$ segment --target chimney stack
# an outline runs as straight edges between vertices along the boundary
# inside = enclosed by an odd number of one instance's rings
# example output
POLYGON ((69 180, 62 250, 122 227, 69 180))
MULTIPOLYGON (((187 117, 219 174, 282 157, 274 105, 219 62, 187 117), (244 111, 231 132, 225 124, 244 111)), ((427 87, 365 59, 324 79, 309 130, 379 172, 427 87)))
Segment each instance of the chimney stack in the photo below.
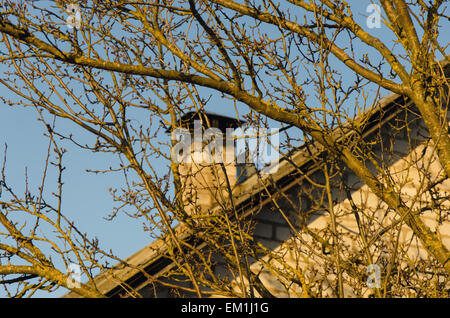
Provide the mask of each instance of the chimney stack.
POLYGON ((186 211, 189 215, 206 216, 210 215, 211 208, 218 204, 229 208, 230 189, 234 190, 238 182, 238 168, 235 155, 235 141, 232 134, 233 130, 243 124, 235 118, 209 113, 189 112, 180 118, 183 142, 180 142, 182 150, 178 147, 177 152, 181 154, 182 160, 179 160, 179 171, 181 182, 182 199, 186 211))

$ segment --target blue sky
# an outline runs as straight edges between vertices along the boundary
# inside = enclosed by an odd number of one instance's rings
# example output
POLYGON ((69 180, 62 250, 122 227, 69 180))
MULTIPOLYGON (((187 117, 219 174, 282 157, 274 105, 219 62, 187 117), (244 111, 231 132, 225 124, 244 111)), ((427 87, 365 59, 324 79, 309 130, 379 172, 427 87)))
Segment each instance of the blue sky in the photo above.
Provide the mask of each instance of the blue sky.
MULTIPOLYGON (((67 169, 64 173, 63 211, 78 224, 82 231, 88 233, 90 237, 98 237, 100 241, 100 247, 113 250, 117 256, 125 258, 151 242, 149 235, 143 231, 140 221, 121 214, 111 222, 104 219, 111 212, 114 204, 108 190, 110 188, 120 187, 123 182, 123 177, 121 173, 98 174, 87 173, 85 169, 99 170, 107 168, 118 163, 117 159, 108 154, 94 154, 66 142, 62 145, 68 150, 64 163, 67 169)), ((31 108, 25 108, 18 105, 11 107, 5 104, 0 104, 0 152, 3 158, 4 145, 8 144, 7 161, 7 181, 16 189, 25 190, 25 169, 27 170, 28 180, 32 188, 36 189, 40 184, 47 153, 48 139, 43 135, 46 130, 45 126, 37 120, 37 112, 31 108)), ((351 1, 354 15, 359 23, 365 27, 366 8, 370 1, 351 1)), ((231 116, 235 115, 235 109, 229 101, 229 107, 224 107, 224 100, 216 96, 217 101, 208 110, 218 113, 231 116)), ((76 128, 70 122, 60 121, 58 126, 65 125, 64 130, 76 129, 79 140, 92 140, 90 136, 76 128)), ((385 25, 378 29, 372 29, 371 33, 383 40, 390 38, 390 33, 385 25)), ((57 176, 54 169, 49 172, 47 183, 50 190, 55 190, 57 176)), ((0 86, 0 96, 15 98, 5 87, 0 86)), ((440 34, 448 35, 450 31, 450 24, 446 22, 440 34)), ((59 296, 66 292, 61 288, 52 296, 59 296)), ((240 105, 239 110, 243 112, 248 110, 240 105)), ((49 296, 45 293, 37 293, 41 296, 49 296)), ((0 297, 4 294, 0 290, 0 297)))

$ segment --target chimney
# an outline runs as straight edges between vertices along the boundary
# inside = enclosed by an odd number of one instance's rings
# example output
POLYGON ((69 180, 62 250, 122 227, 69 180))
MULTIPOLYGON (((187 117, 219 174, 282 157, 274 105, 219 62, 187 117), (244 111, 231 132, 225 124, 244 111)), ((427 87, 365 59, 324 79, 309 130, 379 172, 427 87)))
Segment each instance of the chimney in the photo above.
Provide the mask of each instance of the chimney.
POLYGON ((235 155, 235 141, 232 134, 233 130, 243 124, 238 119, 210 113, 189 112, 180 118, 182 135, 181 148, 174 147, 183 160, 178 160, 181 183, 182 198, 186 213, 192 215, 205 216, 210 215, 211 208, 217 204, 229 207, 230 188, 234 190, 240 178, 235 155))

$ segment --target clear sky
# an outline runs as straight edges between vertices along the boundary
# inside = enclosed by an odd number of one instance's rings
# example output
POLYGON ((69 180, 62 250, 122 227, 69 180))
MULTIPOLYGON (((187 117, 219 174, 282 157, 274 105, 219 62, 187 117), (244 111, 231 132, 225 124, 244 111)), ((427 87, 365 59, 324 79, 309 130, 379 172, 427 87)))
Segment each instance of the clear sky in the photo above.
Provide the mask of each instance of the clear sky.
MULTIPOLYGON (((63 146, 68 150, 64 163, 67 169, 64 173, 63 212, 75 221, 83 232, 89 233, 89 237, 99 237, 101 247, 107 250, 111 249, 120 257, 125 258, 151 242, 149 235, 143 231, 141 222, 121 214, 112 221, 105 220, 106 215, 111 214, 114 203, 108 189, 120 186, 123 182, 123 175, 118 173, 100 174, 87 173, 85 169, 99 170, 117 164, 117 159, 107 154, 94 154, 74 146, 64 141, 63 146)), ((29 183, 34 190, 40 185, 47 152, 48 140, 43 134, 46 130, 45 126, 37 120, 37 112, 31 108, 24 108, 19 105, 11 107, 5 104, 0 104, 0 152, 3 156, 4 145, 8 144, 7 161, 7 179, 14 188, 23 191, 25 187, 25 168, 27 172, 29 183)), ((365 26, 366 7, 371 1, 361 1, 349 1, 353 7, 353 13, 360 25, 365 26)), ((232 116, 235 112, 233 107, 222 107, 224 103, 218 102, 208 110, 221 114, 232 116)), ((75 129, 80 140, 92 140, 90 136, 76 128, 68 122, 60 122, 59 126, 66 125, 66 130, 75 129)), ((389 31, 385 25, 378 29, 372 29, 371 33, 382 39, 387 39, 390 35, 389 31)), ((56 188, 56 175, 54 169, 48 175, 47 183, 53 192, 56 188)), ((0 86, 0 96, 14 98, 5 87, 0 86)), ((450 34, 450 24, 446 22, 441 30, 442 34, 446 35, 450 34)), ((59 296, 66 292, 61 288, 53 296, 59 296)), ((47 293, 37 293, 41 296, 47 296, 47 293)), ((3 73, 4 65, 0 64, 3 73)), ((0 289, 0 297, 4 295, 0 289)), ((244 106, 241 111, 246 111, 244 106)))

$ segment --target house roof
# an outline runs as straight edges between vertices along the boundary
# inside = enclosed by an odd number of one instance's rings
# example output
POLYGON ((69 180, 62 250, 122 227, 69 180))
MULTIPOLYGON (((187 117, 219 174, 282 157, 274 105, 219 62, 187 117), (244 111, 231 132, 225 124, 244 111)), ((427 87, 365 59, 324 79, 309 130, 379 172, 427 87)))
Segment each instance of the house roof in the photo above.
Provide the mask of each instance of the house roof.
MULTIPOLYGON (((170 259, 166 256, 168 251, 165 238, 161 238, 149 244, 129 257, 124 262, 129 265, 119 264, 112 269, 98 275, 95 279, 97 287, 100 291, 110 297, 118 296, 127 290, 126 285, 139 289, 148 284, 148 275, 155 278, 164 274, 174 266, 170 259)), ((312 159, 324 152, 323 146, 314 141, 297 148, 291 155, 289 159, 282 159, 276 172, 270 175, 260 175, 254 174, 241 183, 237 189, 235 196, 235 206, 245 217, 253 212, 256 197, 260 196, 259 203, 263 200, 261 194, 264 189, 263 182, 257 182, 258 177, 264 179, 269 178, 277 184, 277 188, 287 189, 298 183, 298 177, 293 177, 292 173, 297 167, 309 174, 314 172, 312 159)), ((361 133, 364 138, 370 135, 385 123, 389 121, 400 113, 405 108, 397 106, 408 106, 412 103, 404 97, 397 94, 391 93, 376 104, 362 113, 355 119, 346 123, 335 129, 333 134, 339 141, 356 133, 354 127, 364 127, 361 133)), ((185 224, 179 224, 174 229, 176 236, 181 240, 187 240, 193 235, 185 224)), ((440 63, 445 69, 446 73, 450 74, 450 64, 448 58, 440 63)), ((63 297, 79 297, 76 293, 70 292, 63 297)), ((220 210, 220 206, 214 209, 220 210)))

